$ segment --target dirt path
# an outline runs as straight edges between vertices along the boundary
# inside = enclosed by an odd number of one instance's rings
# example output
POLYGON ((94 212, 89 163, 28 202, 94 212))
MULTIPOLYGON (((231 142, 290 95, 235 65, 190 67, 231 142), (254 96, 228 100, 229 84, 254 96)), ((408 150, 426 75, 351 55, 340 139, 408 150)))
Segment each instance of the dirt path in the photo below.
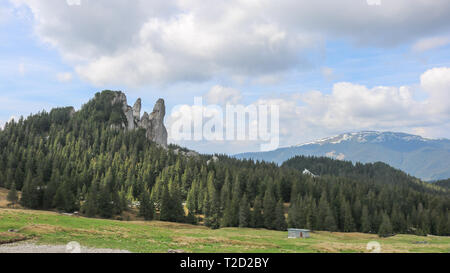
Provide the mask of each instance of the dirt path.
POLYGON ((38 245, 34 243, 30 242, 23 242, 19 243, 6 244, 0 245, 0 253, 132 253, 126 250, 110 249, 102 249, 82 247, 78 248, 78 244, 58 245, 38 245))

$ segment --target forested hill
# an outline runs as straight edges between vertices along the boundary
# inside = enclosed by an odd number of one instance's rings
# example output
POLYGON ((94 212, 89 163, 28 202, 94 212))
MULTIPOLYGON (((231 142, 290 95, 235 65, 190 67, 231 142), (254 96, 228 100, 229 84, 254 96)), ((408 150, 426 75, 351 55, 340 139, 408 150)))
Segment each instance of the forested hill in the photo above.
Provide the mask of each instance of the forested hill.
POLYGON ((300 171, 309 170, 313 175, 323 176, 344 177, 359 180, 376 182, 378 184, 386 184, 409 187, 421 191, 436 193, 449 194, 445 191, 442 191, 438 188, 422 181, 382 162, 370 163, 363 164, 358 162, 354 164, 350 161, 337 160, 326 157, 297 156, 285 162, 282 166, 296 169, 300 171))
POLYGON ((434 184, 441 187, 446 188, 450 190, 450 179, 446 179, 448 180, 440 180, 435 182, 434 184))
POLYGON ((450 235, 450 199, 446 190, 424 187, 419 183, 402 182, 406 175, 394 172, 378 174, 382 169, 368 167, 367 172, 376 172, 367 176, 361 175, 355 176, 339 175, 348 171, 346 166, 324 172, 314 168, 314 164, 308 166, 311 171, 326 175, 315 178, 302 174, 303 167, 287 166, 279 167, 274 164, 233 159, 226 156, 215 157, 199 155, 173 145, 166 147, 154 143, 148 139, 149 132, 139 127, 129 130, 122 128, 129 122, 122 106, 113 99, 124 94, 111 91, 105 91, 97 94, 76 113, 72 107, 56 109, 7 123, 0 133, 0 187, 22 190, 20 203, 27 208, 57 210, 69 212, 78 211, 85 216, 109 218, 116 217, 138 210, 141 217, 147 220, 153 219, 204 224, 212 228, 236 226, 285 230, 287 226, 317 230, 373 232, 383 234, 404 233, 450 235), (183 207, 184 202, 188 210, 187 215, 183 207))

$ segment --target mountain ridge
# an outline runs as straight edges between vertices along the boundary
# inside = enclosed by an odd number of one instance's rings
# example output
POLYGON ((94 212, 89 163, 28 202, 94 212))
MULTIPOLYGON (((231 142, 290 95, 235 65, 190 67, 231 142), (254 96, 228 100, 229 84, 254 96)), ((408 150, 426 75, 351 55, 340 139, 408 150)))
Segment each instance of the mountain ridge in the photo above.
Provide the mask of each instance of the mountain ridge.
POLYGON ((297 145, 281 148, 269 152, 235 154, 235 158, 246 159, 262 160, 281 164, 287 160, 299 155, 312 156, 323 156, 341 160, 348 160, 353 162, 372 163, 380 161, 402 170, 412 175, 427 181, 450 178, 450 169, 448 162, 450 158, 450 139, 432 139, 406 133, 396 132, 362 131, 360 132, 343 133, 339 135, 297 145))

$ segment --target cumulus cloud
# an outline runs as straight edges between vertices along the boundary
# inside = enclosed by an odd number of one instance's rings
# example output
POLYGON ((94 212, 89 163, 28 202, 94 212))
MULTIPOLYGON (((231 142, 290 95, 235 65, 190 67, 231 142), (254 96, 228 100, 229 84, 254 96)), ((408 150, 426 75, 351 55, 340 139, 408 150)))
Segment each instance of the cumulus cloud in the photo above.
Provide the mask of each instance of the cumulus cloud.
POLYGON ((412 87, 408 86, 380 86, 369 88, 365 86, 347 82, 335 83, 331 94, 326 94, 319 91, 312 91, 292 97, 282 99, 278 98, 264 103, 274 103, 280 105, 281 112, 280 128, 284 138, 284 143, 296 144, 301 139, 312 139, 346 131, 369 130, 402 130, 427 136, 441 136, 443 131, 450 129, 450 68, 443 67, 431 69, 422 74, 420 80, 420 90, 429 96, 424 100, 414 99, 412 87))
POLYGON ((446 119, 450 117, 450 68, 444 67, 440 68, 436 68, 426 71, 421 77, 421 85, 425 92, 429 93, 429 99, 427 102, 427 106, 428 110, 446 119))
POLYGON ((450 128, 450 68, 443 67, 431 69, 423 73, 420 78, 419 91, 425 94, 427 98, 423 100, 414 99, 412 86, 377 86, 372 88, 362 85, 346 82, 335 83, 330 94, 319 91, 310 91, 306 93, 291 94, 275 98, 261 98, 254 102, 255 105, 278 105, 280 110, 280 138, 283 145, 293 145, 340 133, 364 130, 382 130, 403 131, 418 134, 427 137, 439 137, 445 134, 450 128))
POLYGON ((301 69, 308 66, 308 52, 322 46, 325 38, 344 38, 361 45, 380 46, 391 46, 420 39, 425 35, 433 35, 443 30, 449 23, 450 2, 446 0, 425 1, 415 0, 384 1, 378 6, 368 6, 366 0, 357 1, 353 0, 331 1, 288 0, 272 1, 224 0, 206 1, 194 0, 164 1, 160 0, 150 1, 141 0, 131 1, 113 0, 81 1, 81 5, 67 5, 66 1, 54 0, 10 0, 18 6, 27 6, 34 13, 36 34, 44 41, 51 44, 76 66, 76 72, 84 79, 98 85, 111 84, 125 84, 135 86, 159 83, 170 83, 182 81, 204 81, 219 77, 252 77, 263 80, 274 79, 273 75, 279 75, 287 71, 301 69))

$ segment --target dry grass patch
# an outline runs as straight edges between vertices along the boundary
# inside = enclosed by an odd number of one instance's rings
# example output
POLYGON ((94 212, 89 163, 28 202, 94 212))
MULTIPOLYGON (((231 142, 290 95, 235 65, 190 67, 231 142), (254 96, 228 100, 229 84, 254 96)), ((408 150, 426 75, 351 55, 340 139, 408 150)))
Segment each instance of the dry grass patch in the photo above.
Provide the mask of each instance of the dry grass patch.
MULTIPOLYGON (((320 252, 335 253, 350 252, 367 253, 371 252, 367 248, 367 244, 361 243, 346 243, 330 242, 328 243, 321 243, 313 245, 312 248, 320 252)), ((406 248, 402 248, 397 245, 394 249, 391 245, 385 245, 381 243, 381 253, 405 253, 409 252, 406 248)))
POLYGON ((63 228, 45 224, 33 224, 24 227, 20 229, 20 232, 25 232, 39 234, 49 234, 63 231, 63 228))
POLYGON ((5 232, 1 233, 0 231, 0 245, 3 244, 7 244, 22 241, 29 239, 30 238, 26 236, 18 233, 13 233, 5 232))
POLYGON ((334 232, 316 232, 319 234, 324 235, 326 234, 327 236, 336 237, 337 239, 344 240, 364 240, 379 239, 379 236, 375 234, 352 233, 334 232))
POLYGON ((147 222, 143 221, 137 221, 131 223, 136 223, 143 224, 148 226, 160 228, 175 229, 191 229, 189 230, 196 229, 208 229, 207 227, 194 225, 187 224, 181 223, 166 222, 158 221, 151 221, 147 222))
POLYGON ((60 215, 59 213, 50 211, 34 210, 28 210, 20 208, 11 209, 9 208, 0 208, 0 216, 1 214, 6 215, 15 216, 19 217, 16 215, 19 214, 30 215, 30 217, 37 217, 37 215, 60 215))
MULTIPOLYGON (((10 202, 8 201, 7 200, 7 195, 9 191, 9 190, 4 188, 0 188, 0 208, 7 208, 7 207, 10 202)), ((14 206, 17 208, 22 208, 19 203, 14 206)), ((20 197, 21 193, 18 190, 18 195, 20 199, 20 197)))
POLYGON ((279 248, 279 246, 275 244, 246 241, 242 241, 230 239, 223 237, 208 237, 202 238, 182 236, 172 237, 173 243, 174 243, 180 246, 202 245, 207 244, 212 244, 219 245, 222 247, 239 247, 245 249, 256 249, 275 248, 279 248))

